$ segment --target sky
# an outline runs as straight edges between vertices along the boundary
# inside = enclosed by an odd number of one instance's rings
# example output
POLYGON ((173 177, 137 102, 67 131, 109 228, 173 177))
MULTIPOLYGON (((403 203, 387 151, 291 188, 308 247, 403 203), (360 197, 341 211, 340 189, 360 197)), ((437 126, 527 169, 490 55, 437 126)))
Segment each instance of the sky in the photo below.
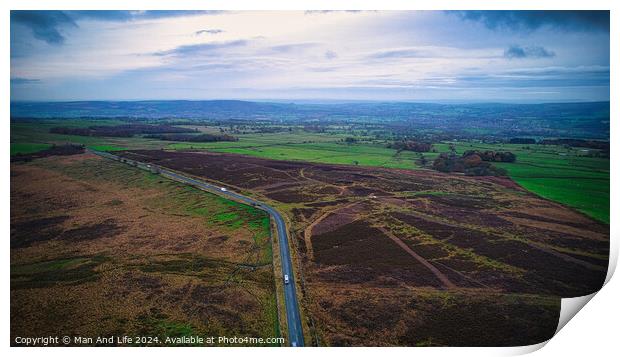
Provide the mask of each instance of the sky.
POLYGON ((190 100, 224 99, 300 101, 304 100, 337 101, 353 100, 446 102, 560 102, 609 100, 610 33, 608 11, 252 11, 11 11, 11 101, 145 100, 185 99, 190 100))

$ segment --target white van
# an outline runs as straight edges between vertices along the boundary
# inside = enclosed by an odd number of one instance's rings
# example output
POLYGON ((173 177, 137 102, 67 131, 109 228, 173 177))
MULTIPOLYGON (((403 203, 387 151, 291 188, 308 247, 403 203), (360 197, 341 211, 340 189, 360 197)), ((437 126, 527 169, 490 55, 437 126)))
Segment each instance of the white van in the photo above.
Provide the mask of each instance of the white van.
POLYGON ((285 274, 284 277, 284 282, 285 284, 289 284, 289 278, 288 274, 285 274))

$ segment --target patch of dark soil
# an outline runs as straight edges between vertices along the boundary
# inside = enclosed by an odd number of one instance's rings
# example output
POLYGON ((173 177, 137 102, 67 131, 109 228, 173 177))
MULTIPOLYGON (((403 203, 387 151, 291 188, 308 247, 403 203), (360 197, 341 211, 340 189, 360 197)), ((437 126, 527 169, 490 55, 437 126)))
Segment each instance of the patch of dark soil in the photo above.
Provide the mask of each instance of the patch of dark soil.
MULTIPOLYGON (((326 233, 312 236, 312 240, 315 262, 322 265, 346 265, 354 267, 368 268, 368 273, 375 278, 384 275, 423 286, 441 286, 441 284, 429 270, 407 253, 378 229, 370 226, 366 222, 358 220, 326 233)), ((360 273, 351 272, 356 275, 360 273)))
POLYGON ((321 187, 314 187, 308 190, 310 192, 314 194, 323 195, 335 195, 340 193, 341 191, 338 187, 332 186, 323 186, 321 187))
POLYGON ((295 181, 296 182, 280 182, 257 187, 254 189, 260 190, 266 192, 270 192, 288 189, 301 189, 301 187, 299 183, 295 181))
POLYGON ((144 289, 151 290, 160 290, 160 288, 164 286, 160 278, 152 277, 143 275, 141 276, 136 278, 135 281, 137 285, 144 289))
POLYGON ((321 220, 318 224, 313 227, 312 232, 313 235, 320 235, 338 228, 352 222, 356 219, 356 215, 343 213, 338 211, 331 213, 321 220))
POLYGON ((211 269, 224 268, 230 265, 230 263, 225 263, 221 261, 199 257, 186 256, 181 255, 167 260, 162 260, 152 261, 147 264, 139 265, 138 267, 141 271, 148 272, 175 273, 194 273, 202 271, 205 269, 211 269))
POLYGON ((59 239, 75 242, 88 241, 106 237, 111 237, 119 234, 126 230, 123 227, 118 225, 114 219, 107 219, 100 223, 96 223, 91 225, 87 225, 67 230, 62 233, 58 238, 59 239))
POLYGON ((450 194, 448 195, 419 195, 419 197, 424 197, 429 199, 434 202, 438 203, 445 206, 460 208, 464 208, 470 210, 478 210, 488 208, 492 208, 497 206, 499 203, 488 198, 450 194))
POLYGON ((208 238, 208 240, 210 243, 219 244, 226 242, 230 237, 223 235, 219 236, 217 236, 208 238))
POLYGON ((203 320, 215 323, 221 326, 225 326, 227 330, 235 331, 239 333, 254 335, 258 335, 259 331, 254 331, 252 326, 246 326, 244 316, 257 313, 261 308, 256 299, 248 292, 239 288, 216 286, 197 285, 192 290, 190 296, 191 302, 184 304, 183 308, 188 314, 196 316, 203 320))
POLYGON ((299 218, 296 220, 301 220, 301 221, 310 219, 315 212, 317 212, 317 209, 313 208, 293 208, 292 211, 293 215, 297 218, 299 218))
POLYGON ((517 346, 533 344, 542 342, 552 337, 556 329, 559 316, 559 302, 554 306, 543 304, 516 302, 510 302, 510 299, 494 298, 487 299, 455 296, 446 301, 423 301, 411 300, 412 308, 416 313, 415 317, 405 324, 406 329, 399 343, 409 346, 424 345, 449 346, 517 346), (516 330, 522 331, 522 333, 512 333, 516 330))
POLYGON ((389 301, 366 301, 363 303, 354 300, 350 300, 341 304, 337 311, 337 317, 342 321, 352 327, 362 328, 368 331, 380 334, 382 330, 393 328, 395 324, 401 317, 403 309, 403 305, 394 303, 389 301))
POLYGON ((507 215, 513 217, 526 219, 534 221, 551 223, 555 224, 564 225, 580 229, 583 229, 605 234, 609 235, 609 226, 592 221, 588 222, 579 222, 563 221, 541 216, 533 215, 521 212, 512 211, 503 213, 507 215))
POLYGON ((609 255, 610 243, 607 241, 603 241, 583 238, 555 232, 545 232, 541 234, 541 230, 536 230, 533 232, 528 229, 528 234, 522 235, 534 241, 546 243, 552 246, 563 248, 567 248, 575 250, 604 255, 609 255))
POLYGON ((440 240, 444 240, 451 237, 457 229, 449 226, 422 219, 415 216, 400 212, 396 212, 389 214, 394 218, 395 218, 424 232, 428 233, 435 238, 440 240))
POLYGON ((155 150, 120 151, 119 155, 131 159, 155 164, 213 180, 244 188, 254 188, 282 183, 289 183, 296 180, 292 173, 270 167, 267 164, 273 161, 245 156, 225 154, 188 152, 155 150))
POLYGON ((23 265, 11 265, 11 290, 18 289, 31 289, 42 288, 58 284, 75 285, 98 279, 99 273, 96 269, 98 266, 109 259, 102 256, 96 256, 88 258, 68 258, 23 265), (72 262, 78 260, 76 264, 72 262))
POLYGON ((514 226, 511 222, 498 216, 497 214, 487 213, 483 211, 467 209, 449 208, 444 206, 438 207, 434 205, 431 208, 435 214, 459 223, 472 224, 484 227, 503 228, 514 226))
POLYGON ((565 253, 568 255, 577 259, 594 264, 595 265, 601 266, 605 266, 609 264, 609 258, 600 258, 587 256, 585 255, 577 254, 565 253))
POLYGON ((316 201, 318 197, 313 195, 308 194, 295 190, 281 190, 283 191, 278 191, 266 194, 266 196, 277 201, 285 203, 310 202, 316 201))
POLYGON ((451 254, 440 245, 442 244, 412 244, 407 240, 403 240, 406 244, 410 246, 415 252, 427 259, 435 259, 447 257, 451 254))
POLYGON ((436 294, 410 292, 404 293, 390 289, 363 293, 349 291, 339 294, 331 294, 329 303, 323 300, 319 301, 326 324, 332 327, 325 331, 326 342, 332 346, 466 346, 518 346, 538 343, 553 337, 559 316, 560 300, 525 298, 508 295, 483 293, 475 295, 449 292, 436 294), (330 323, 332 317, 339 321, 338 326, 330 323), (514 330, 524 332, 515 335, 514 330))
POLYGON ((390 196, 391 194, 380 189, 375 187, 368 187, 357 185, 353 185, 348 187, 349 192, 353 195, 355 196, 359 196, 363 197, 370 196, 371 194, 375 196, 390 196))
POLYGON ((458 256, 456 257, 451 257, 444 259, 433 260, 460 272, 474 272, 480 269, 480 265, 477 263, 463 257, 458 256))
POLYGON ((609 256, 609 235, 606 233, 597 233, 594 231, 579 233, 581 232, 567 233, 572 231, 569 228, 565 230, 561 227, 553 227, 541 221, 537 227, 535 221, 529 221, 531 224, 523 224, 519 222, 509 227, 510 232, 517 236, 526 238, 531 241, 553 247, 563 248, 597 254, 609 256))
POLYGON ((540 288, 534 285, 531 281, 527 281, 518 276, 498 270, 488 268, 481 265, 466 257, 459 256, 444 259, 434 260, 433 263, 450 277, 467 284, 467 285, 456 284, 460 286, 467 286, 480 288, 485 286, 510 292, 515 292, 540 293, 540 288))
POLYGON ((471 250, 477 254, 523 269, 528 272, 526 280, 542 292, 568 297, 585 295, 600 289, 605 278, 605 271, 592 270, 522 242, 514 240, 509 240, 487 233, 461 227, 457 228, 402 213, 393 213, 392 216, 425 232, 436 238, 458 247, 471 250))
POLYGON ((11 224, 11 237, 10 241, 11 249, 26 247, 30 246, 36 243, 51 240, 57 237, 62 233, 63 229, 61 225, 71 217, 67 216, 55 216, 53 217, 47 217, 21 222, 11 224))
POLYGON ((372 193, 379 192, 383 192, 383 191, 370 188, 367 187, 354 185, 355 186, 349 186, 348 188, 351 193, 356 196, 367 196, 371 194, 372 193))
POLYGON ((172 288, 168 289, 168 294, 162 296, 165 301, 171 303, 178 303, 190 295, 190 291, 192 290, 192 283, 185 283, 182 287, 178 288, 172 288))
POLYGON ((336 266, 327 270, 323 269, 316 272, 314 274, 318 279, 324 282, 335 283, 339 284, 344 282, 352 284, 367 283, 376 279, 376 273, 370 268, 346 266, 345 264, 340 266, 336 266))
POLYGON ((340 199, 336 200, 329 201, 315 202, 306 204, 306 206, 315 207, 320 208, 330 206, 335 206, 341 203, 348 202, 348 200, 344 199, 340 199))
POLYGON ((463 272, 458 272, 452 269, 449 269, 445 266, 438 264, 434 262, 435 267, 448 277, 448 279, 458 287, 465 288, 482 288, 487 287, 475 281, 468 276, 462 273, 463 272))
POLYGON ((202 304, 225 304, 229 297, 225 290, 220 286, 216 286, 198 285, 193 288, 190 296, 192 300, 202 304))
POLYGON ((117 294, 116 298, 125 298, 131 294, 133 289, 137 288, 145 294, 147 299, 151 299, 163 296, 165 291, 167 292, 165 285, 159 277, 145 274, 138 271, 131 271, 123 274, 120 279, 125 283, 119 286, 114 290, 114 294, 117 294))

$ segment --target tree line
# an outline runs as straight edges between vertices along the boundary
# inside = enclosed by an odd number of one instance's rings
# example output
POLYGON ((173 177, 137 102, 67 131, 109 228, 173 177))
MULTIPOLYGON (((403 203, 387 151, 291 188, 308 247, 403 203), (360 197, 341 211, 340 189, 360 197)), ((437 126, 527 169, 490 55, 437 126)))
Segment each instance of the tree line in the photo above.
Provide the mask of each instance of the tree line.
MULTIPOLYGON (((494 160, 485 160, 477 153, 473 151, 467 151, 461 156, 456 155, 454 152, 440 154, 433 162, 432 168, 438 171, 445 172, 458 172, 470 176, 506 176, 507 174, 506 170, 493 165, 489 162, 494 160)), ((514 162, 512 161, 501 161, 504 162, 514 162)))
POLYGON ((387 145, 387 149, 388 148, 396 149, 398 151, 402 151, 407 150, 405 151, 422 152, 428 152, 432 150, 432 144, 425 142, 421 142, 409 140, 400 140, 387 145))
POLYGON ((464 156, 476 155, 480 157, 482 161, 493 162, 516 162, 516 156, 514 153, 507 151, 501 152, 503 151, 486 151, 471 150, 465 151, 464 156))
POLYGON ((232 141, 238 141, 238 138, 230 135, 224 134, 208 134, 203 134, 194 135, 186 134, 153 134, 143 136, 146 138, 168 141, 191 142, 209 142, 232 141))
POLYGON ((186 133, 195 132, 197 131, 194 129, 185 128, 166 125, 128 124, 128 125, 104 126, 92 126, 84 128, 76 127, 54 127, 49 130, 50 133, 68 135, 70 135, 104 137, 132 137, 138 134, 178 133, 186 133))

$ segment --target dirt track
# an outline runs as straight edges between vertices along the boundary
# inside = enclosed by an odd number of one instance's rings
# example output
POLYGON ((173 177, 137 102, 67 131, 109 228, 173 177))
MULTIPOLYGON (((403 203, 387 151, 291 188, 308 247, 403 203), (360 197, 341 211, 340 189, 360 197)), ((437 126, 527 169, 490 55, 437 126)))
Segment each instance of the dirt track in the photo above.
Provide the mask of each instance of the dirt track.
POLYGON ((401 240, 392 233, 384 228, 379 229, 397 244, 405 251, 425 266, 443 283, 445 288, 455 288, 457 287, 449 278, 421 256, 416 253, 411 249, 401 240))
MULTIPOLYGON (((566 297, 586 295, 599 289, 605 277, 609 245, 609 227, 571 210, 528 193, 507 178, 476 178, 450 175, 429 171, 413 171, 268 160, 239 155, 197 152, 133 151, 122 155, 181 171, 251 193, 277 207, 289 216, 298 256, 303 267, 304 309, 328 344, 346 344, 365 333, 379 338, 376 328, 361 330, 358 321, 350 316, 365 316, 366 323, 377 327, 390 314, 374 316, 371 312, 372 306, 351 308, 357 294, 345 295, 336 293, 345 287, 366 297, 361 300, 386 299, 374 308, 380 309, 404 299, 402 295, 415 296, 421 291, 443 297, 471 291, 487 309, 508 314, 510 323, 499 325, 492 318, 486 323, 497 331, 519 329, 519 321, 538 321, 542 313, 551 320, 555 318, 547 299, 560 296, 566 297), (538 297, 528 302, 517 302, 522 294, 538 297), (527 304, 529 310, 519 312, 527 304)), ((464 309, 450 313, 466 329, 482 321, 468 321, 464 309)), ((408 338, 407 331, 396 329, 385 333, 397 342, 408 338)), ((554 331, 540 330, 527 340, 530 344, 554 331)), ((431 311, 442 307, 418 306, 415 311, 431 311)), ((473 335, 468 344, 479 344, 473 335)), ((414 324, 419 315, 414 320, 400 323, 414 324)))

